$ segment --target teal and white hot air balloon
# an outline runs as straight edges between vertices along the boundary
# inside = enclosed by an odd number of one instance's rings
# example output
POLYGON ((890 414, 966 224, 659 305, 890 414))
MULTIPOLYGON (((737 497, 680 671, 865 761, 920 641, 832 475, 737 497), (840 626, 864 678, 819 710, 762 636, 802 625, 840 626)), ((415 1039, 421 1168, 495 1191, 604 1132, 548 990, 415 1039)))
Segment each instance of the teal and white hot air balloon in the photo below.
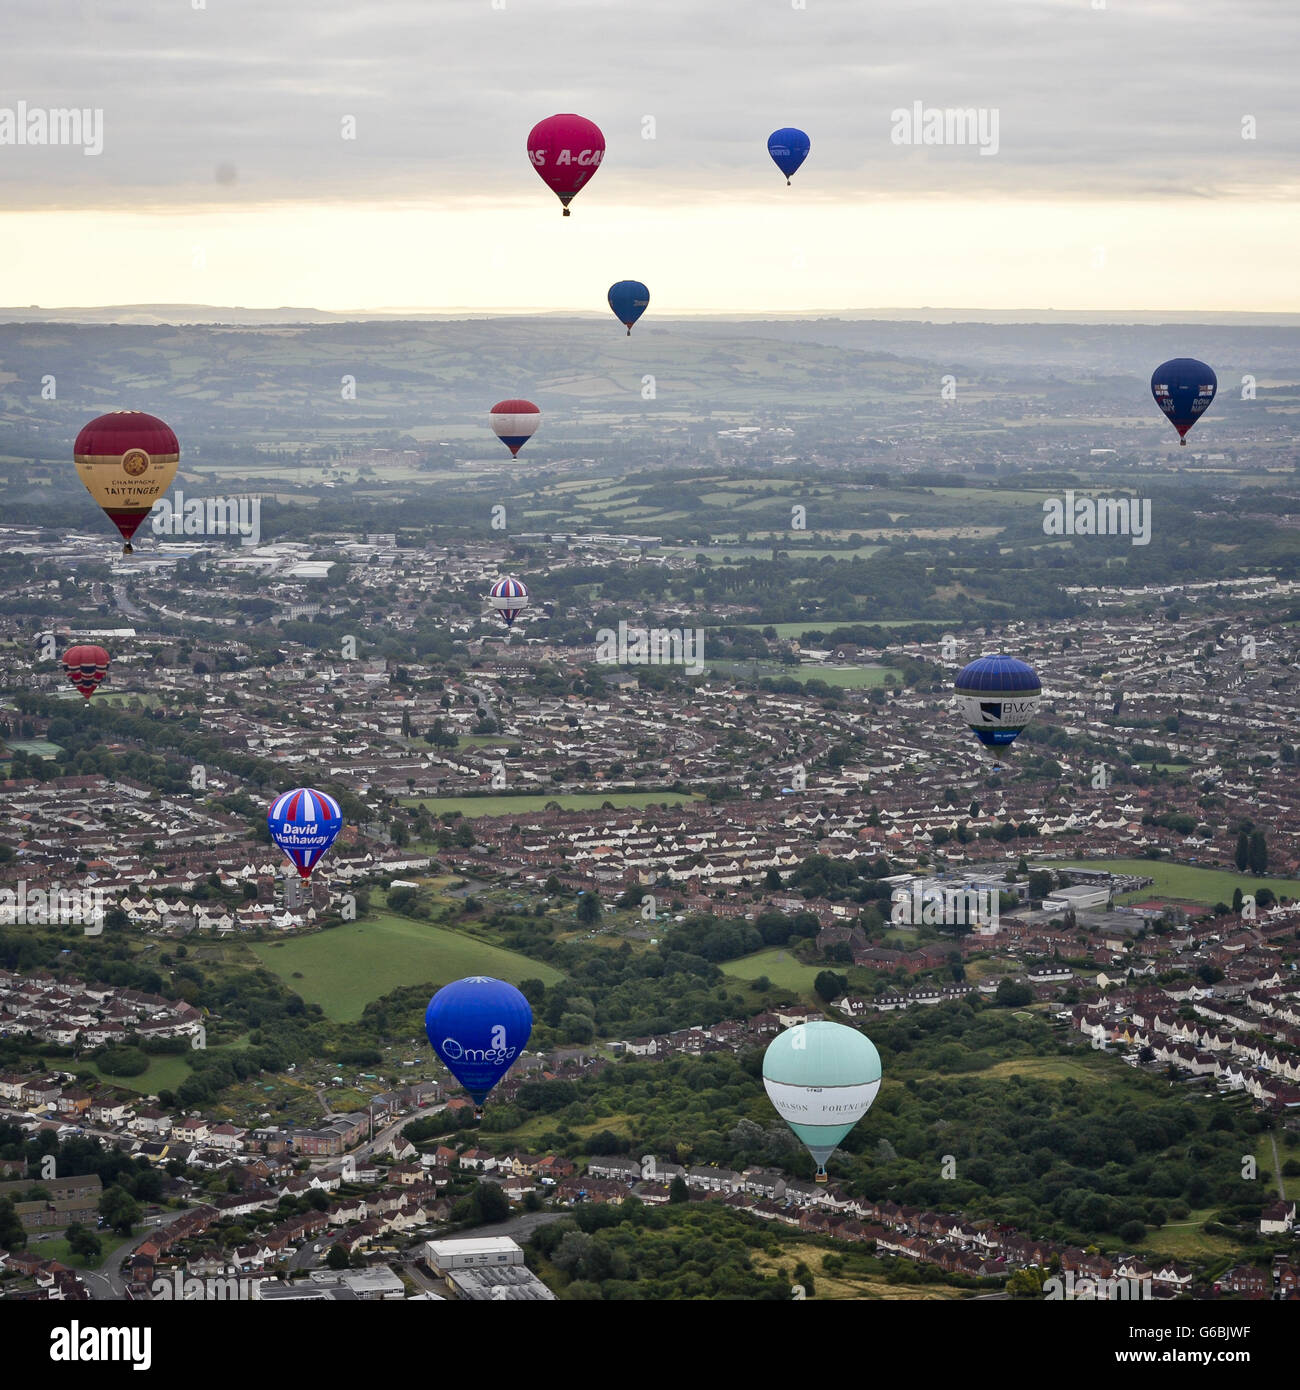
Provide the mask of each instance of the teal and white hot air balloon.
POLYGON ((816 1181, 827 1182, 825 1164, 832 1152, 870 1108, 879 1090, 882 1074, 879 1054, 869 1038, 854 1028, 831 1022, 819 1021, 793 1026, 777 1036, 768 1047, 763 1060, 763 1080, 770 1101, 817 1162, 816 1181))

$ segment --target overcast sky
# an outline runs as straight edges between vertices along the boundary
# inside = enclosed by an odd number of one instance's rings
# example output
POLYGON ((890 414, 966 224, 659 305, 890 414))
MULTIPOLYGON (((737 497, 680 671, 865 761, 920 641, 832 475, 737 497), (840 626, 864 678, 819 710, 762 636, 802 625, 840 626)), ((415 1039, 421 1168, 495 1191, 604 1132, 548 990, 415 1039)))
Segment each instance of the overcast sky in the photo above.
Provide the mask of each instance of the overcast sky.
POLYGON ((1277 0, 965 0, 591 0, 451 0, 174 0, 62 0, 7 8, 0 76, 0 140, 5 109, 71 107, 103 110, 103 153, 0 144, 0 303, 49 305, 160 302, 365 308, 578 308, 600 303, 610 280, 636 276, 651 285, 653 311, 812 309, 927 304, 1073 308, 1300 309, 1297 275, 1300 5, 1277 0), (605 130, 606 162, 566 219, 527 161, 524 140, 534 121, 557 111, 580 111, 605 130), (923 106, 981 108, 996 123, 997 150, 894 143, 892 111, 923 106), (766 155, 766 135, 783 124, 807 130, 813 150, 789 189, 766 155), (344 117, 355 117, 356 139, 342 139, 344 117))

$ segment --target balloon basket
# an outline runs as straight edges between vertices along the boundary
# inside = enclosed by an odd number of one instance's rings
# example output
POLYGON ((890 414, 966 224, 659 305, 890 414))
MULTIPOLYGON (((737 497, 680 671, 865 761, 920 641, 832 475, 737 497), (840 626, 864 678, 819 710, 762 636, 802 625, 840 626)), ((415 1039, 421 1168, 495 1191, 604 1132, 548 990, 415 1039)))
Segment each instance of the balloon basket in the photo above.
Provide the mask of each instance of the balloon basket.
POLYGON ((562 215, 567 218, 571 215, 569 208, 565 207, 563 210, 562 215))
POLYGON ((122 554, 127 555, 133 554, 133 548, 130 543, 123 544, 122 554))
POLYGON ((828 1182, 828 1176, 824 1168, 820 1168, 815 1175, 815 1181, 818 1183, 824 1184, 828 1182))

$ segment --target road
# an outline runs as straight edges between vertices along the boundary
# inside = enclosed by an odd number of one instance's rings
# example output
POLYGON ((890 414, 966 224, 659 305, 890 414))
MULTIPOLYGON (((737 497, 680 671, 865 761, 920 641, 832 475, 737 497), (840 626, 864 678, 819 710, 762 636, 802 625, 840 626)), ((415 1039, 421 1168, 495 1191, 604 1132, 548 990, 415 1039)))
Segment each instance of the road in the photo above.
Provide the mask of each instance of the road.
POLYGON ((184 1210, 166 1213, 155 1219, 140 1233, 124 1241, 107 1256, 100 1271, 82 1271, 81 1276, 93 1300, 110 1301, 120 1301, 126 1298, 126 1282, 120 1271, 121 1262, 137 1248, 156 1234, 159 1228, 170 1224, 188 1213, 184 1210))
POLYGON ((1287 1197, 1282 1172, 1282 1163, 1280 1159, 1275 1135, 1270 1132, 1269 1137, 1272 1148, 1275 1176, 1277 1183, 1280 1198, 1285 1201, 1287 1197))
MULTIPOLYGON (((418 1119, 440 1112, 446 1108, 446 1101, 434 1105, 423 1107, 400 1117, 376 1132, 374 1139, 351 1151, 350 1156, 358 1160, 371 1157, 377 1152, 387 1147, 389 1141, 407 1125, 418 1119)), ((338 1156, 318 1157, 310 1160, 313 1169, 337 1166, 340 1160, 338 1156)))
POLYGON ((138 620, 146 619, 147 614, 125 596, 125 586, 120 584, 111 585, 114 600, 116 604, 128 617, 138 620))

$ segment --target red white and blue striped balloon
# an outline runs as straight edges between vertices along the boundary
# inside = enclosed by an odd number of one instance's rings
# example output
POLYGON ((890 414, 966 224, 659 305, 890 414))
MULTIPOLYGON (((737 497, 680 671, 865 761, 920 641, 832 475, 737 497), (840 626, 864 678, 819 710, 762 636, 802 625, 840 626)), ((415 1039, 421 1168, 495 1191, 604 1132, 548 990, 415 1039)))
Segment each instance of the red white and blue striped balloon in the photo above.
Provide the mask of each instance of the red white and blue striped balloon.
POLYGON ((491 408, 490 423, 495 433, 509 449, 513 457, 517 457, 519 450, 535 432, 540 422, 540 409, 532 402, 522 399, 507 399, 499 402, 491 408))
POLYGON ((522 581, 513 577, 506 577, 494 584, 490 592, 490 599, 494 607, 509 627, 529 602, 529 591, 522 581))
POLYGON ((309 879, 314 868, 333 843, 342 828, 343 818, 339 803, 330 796, 312 788, 298 788, 282 795, 273 803, 268 813, 267 823, 272 838, 294 864, 302 878, 309 879))

